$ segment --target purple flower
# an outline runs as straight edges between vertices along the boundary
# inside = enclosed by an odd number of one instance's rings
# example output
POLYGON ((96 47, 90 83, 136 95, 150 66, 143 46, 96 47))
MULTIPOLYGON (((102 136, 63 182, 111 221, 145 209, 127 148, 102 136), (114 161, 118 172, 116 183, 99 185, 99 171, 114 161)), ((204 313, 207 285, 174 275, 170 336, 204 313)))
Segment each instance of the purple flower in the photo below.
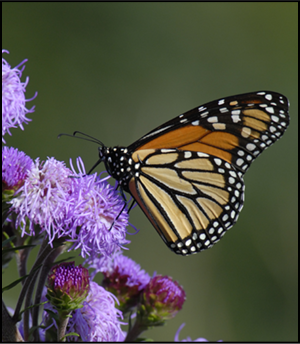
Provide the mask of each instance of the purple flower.
MULTIPOLYGON (((180 341, 179 338, 179 334, 182 329, 185 325, 185 323, 183 323, 179 328, 176 333, 175 335, 174 342, 208 342, 208 340, 204 338, 201 338, 201 337, 194 340, 193 340, 189 337, 187 337, 187 338, 180 341)), ((218 342, 222 342, 222 340, 218 340, 220 341, 216 341, 218 342)))
POLYGON ((97 174, 87 175, 86 174, 82 160, 78 157, 77 164, 79 171, 77 175, 72 165, 75 178, 72 178, 72 189, 69 201, 69 210, 65 223, 68 224, 68 229, 65 234, 71 237, 70 241, 74 242, 73 248, 77 249, 80 248, 82 257, 91 254, 98 254, 109 255, 119 247, 130 242, 126 238, 126 227, 128 223, 128 214, 124 206, 124 202, 119 194, 113 187, 109 185, 106 179, 100 179, 97 174))
POLYGON ((29 172, 24 184, 19 190, 18 196, 11 200, 12 210, 17 214, 16 227, 20 226, 22 230, 22 236, 26 234, 31 236, 35 234, 34 225, 39 225, 41 229, 41 233, 46 231, 51 245, 55 237, 61 237, 64 233, 63 221, 65 218, 65 211, 68 198, 71 191, 72 180, 68 177, 73 173, 66 167, 64 163, 58 161, 53 158, 49 158, 45 163, 40 163, 38 158, 29 172), (29 232, 26 232, 26 220, 29 219, 29 232))
POLYGON ((60 264, 53 267, 51 272, 48 277, 48 289, 47 298, 54 307, 60 312, 70 313, 72 310, 77 309, 82 307, 82 302, 85 300, 90 289, 90 281, 89 277, 88 270, 80 265, 75 267, 74 262, 65 262, 60 264))
POLYGON ((159 326, 163 324, 165 320, 173 318, 182 307, 186 297, 183 288, 175 281, 173 281, 171 277, 158 275, 152 278, 142 294, 142 300, 138 312, 139 322, 145 326, 159 326))
POLYGON ((91 268, 95 268, 96 272, 101 271, 104 276, 102 283, 103 287, 115 295, 118 299, 120 304, 119 308, 124 313, 129 311, 138 304, 141 293, 150 281, 150 275, 141 269, 140 265, 135 262, 131 259, 125 256, 123 256, 121 250, 117 250, 110 258, 105 256, 93 260, 90 265, 91 268))
POLYGON ((24 183, 24 181, 28 173, 31 169, 33 167, 33 163, 32 159, 23 152, 11 147, 4 146, 2 149, 2 189, 6 190, 11 189, 18 190, 24 183))
MULTIPOLYGON (((27 113, 31 113, 34 111, 34 107, 28 110, 25 106, 26 102, 33 100, 36 96, 37 92, 32 99, 25 99, 25 95, 26 87, 29 81, 29 77, 28 76, 23 84, 20 79, 25 66, 21 67, 28 60, 25 60, 13 69, 3 57, 2 59, 2 140, 5 144, 3 137, 7 132, 11 136, 10 128, 16 128, 18 125, 23 131, 24 129, 22 123, 26 124, 31 120, 26 117, 27 113)), ((2 50, 2 53, 9 53, 5 50, 2 50)))
MULTIPOLYGON (((72 318, 69 319, 67 333, 74 332, 78 333, 80 336, 80 341, 85 342, 97 342, 124 341, 125 337, 121 328, 121 324, 125 324, 120 321, 122 318, 122 312, 115 308, 115 300, 114 296, 96 283, 91 281, 90 291, 86 299, 83 303, 84 307, 72 312, 72 318)), ((67 338, 71 341, 79 341, 78 337, 72 336, 67 338)))
POLYGON ((11 201, 12 209, 17 215, 16 226, 21 226, 22 234, 35 235, 35 225, 39 225, 41 229, 39 233, 46 232, 49 239, 49 244, 52 245, 53 240, 60 237, 73 243, 72 249, 80 248, 83 258, 92 252, 96 254, 111 254, 116 248, 128 243, 125 237, 128 220, 128 214, 123 208, 124 203, 117 191, 107 183, 106 179, 101 179, 95 175, 85 175, 82 159, 77 158, 77 163, 80 173, 76 174, 73 168, 74 173, 66 167, 64 163, 58 161, 53 158, 49 158, 45 163, 40 163, 38 158, 28 174, 24 184, 19 190, 18 195, 11 201), (29 232, 27 232, 26 222, 29 219, 29 232))

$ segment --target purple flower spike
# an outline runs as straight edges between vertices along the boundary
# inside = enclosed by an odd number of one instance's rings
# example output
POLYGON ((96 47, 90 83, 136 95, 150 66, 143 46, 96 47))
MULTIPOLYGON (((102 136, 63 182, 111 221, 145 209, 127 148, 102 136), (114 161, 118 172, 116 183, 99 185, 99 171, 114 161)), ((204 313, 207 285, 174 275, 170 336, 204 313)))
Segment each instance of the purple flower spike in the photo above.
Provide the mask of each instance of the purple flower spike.
POLYGON ((173 281, 171 277, 158 275, 152 278, 142 294, 142 301, 138 313, 138 317, 140 324, 145 327, 154 326, 160 326, 164 324, 167 319, 173 318, 182 307, 185 300, 185 293, 182 287, 175 281, 173 281))
POLYGON ((86 299, 83 303, 84 307, 73 312, 69 322, 67 332, 75 332, 79 334, 80 338, 72 336, 67 338, 71 341, 92 342, 115 342, 124 341, 125 337, 121 328, 122 312, 115 308, 115 300, 114 296, 96 283, 91 281, 90 291, 86 299))
MULTIPOLYGON (((26 87, 29 81, 29 77, 26 78, 25 82, 21 83, 21 77, 25 66, 21 67, 21 66, 28 61, 26 59, 13 69, 3 57, 2 60, 2 141, 5 143, 3 136, 7 133, 11 136, 10 128, 15 128, 19 126, 22 130, 24 130, 22 122, 26 124, 32 120, 26 117, 26 114, 34 112, 34 106, 30 109, 25 108, 26 102, 33 100, 36 96, 37 92, 32 99, 25 99, 25 95, 26 87)), ((8 53, 8 51, 2 49, 2 53, 8 53)))
POLYGON ((11 147, 4 146, 2 149, 2 187, 6 190, 11 189, 18 190, 24 183, 25 178, 33 166, 33 160, 23 152, 11 147))
POLYGON ((122 255, 121 249, 119 250, 110 257, 104 256, 99 259, 94 259, 90 266, 92 268, 96 268, 96 272, 100 271, 103 273, 104 277, 102 284, 106 289, 114 294, 118 299, 120 304, 119 307, 124 314, 129 311, 138 304, 141 293, 148 284, 150 280, 150 275, 141 269, 140 265, 128 257, 122 255))
POLYGON ((80 265, 75 267, 74 262, 67 262, 59 264, 53 267, 51 272, 48 278, 48 288, 47 297, 50 302, 58 311, 63 313, 68 314, 73 310, 83 307, 82 303, 86 298, 90 289, 90 284, 88 270, 80 265))
POLYGON ((106 178, 100 179, 96 174, 90 175, 86 175, 82 160, 78 157, 77 165, 80 172, 78 175, 72 167, 75 178, 72 178, 72 191, 69 200, 69 211, 65 223, 69 224, 66 233, 71 238, 70 241, 75 243, 72 248, 80 248, 82 257, 92 254, 98 254, 109 255, 119 247, 130 242, 126 238, 126 227, 128 223, 128 214, 126 209, 124 209, 124 202, 119 194, 113 187, 108 184, 106 178))
POLYGON ((21 227, 22 231, 22 237, 24 234, 31 235, 35 235, 34 229, 34 225, 40 225, 42 234, 45 230, 49 238, 50 245, 55 238, 64 235, 64 221, 68 198, 71 190, 71 186, 72 180, 68 177, 72 174, 69 169, 65 167, 64 163, 56 160, 50 157, 45 163, 40 163, 38 158, 29 172, 24 184, 19 190, 18 195, 11 202, 13 211, 17 214, 16 225, 21 227), (26 232, 26 220, 29 219, 29 232, 26 232))

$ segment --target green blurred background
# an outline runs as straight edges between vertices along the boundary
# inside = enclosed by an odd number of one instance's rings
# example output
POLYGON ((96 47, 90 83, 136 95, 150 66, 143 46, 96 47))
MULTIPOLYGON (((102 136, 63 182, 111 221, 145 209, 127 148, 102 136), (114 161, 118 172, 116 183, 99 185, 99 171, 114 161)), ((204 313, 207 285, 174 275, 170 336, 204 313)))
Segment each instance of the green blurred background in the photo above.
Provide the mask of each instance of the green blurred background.
MULTIPOLYGON (((221 242, 208 251, 188 257, 178 256, 168 250, 138 206, 130 214, 130 221, 141 230, 137 235, 131 236, 128 254, 148 272, 173 276, 184 288, 188 297, 182 311, 164 327, 148 331, 145 335, 159 341, 172 341, 179 326, 186 322, 179 339, 204 337, 211 341, 297 341, 298 327, 298 229, 297 220, 298 132, 297 3, 213 3, 3 3, 3 47, 11 52, 3 56, 13 66, 28 58, 23 76, 31 77, 26 94, 28 99, 38 90, 38 97, 27 106, 37 105, 35 113, 28 116, 34 120, 24 130, 12 129, 13 137, 6 136, 7 145, 17 147, 33 158, 45 159, 52 156, 69 164, 69 160, 81 155, 88 170, 97 160, 97 146, 88 142, 66 138, 56 139, 59 133, 80 130, 100 139, 108 146, 128 145, 157 126, 187 110, 217 98, 251 91, 272 90, 285 94, 291 102, 291 125, 282 139, 262 155, 246 175, 246 202, 238 222, 221 242)), ((16 264, 13 260, 2 278, 4 286, 15 279, 16 264)), ((7 304, 13 307, 20 289, 16 288, 3 295, 7 304)))

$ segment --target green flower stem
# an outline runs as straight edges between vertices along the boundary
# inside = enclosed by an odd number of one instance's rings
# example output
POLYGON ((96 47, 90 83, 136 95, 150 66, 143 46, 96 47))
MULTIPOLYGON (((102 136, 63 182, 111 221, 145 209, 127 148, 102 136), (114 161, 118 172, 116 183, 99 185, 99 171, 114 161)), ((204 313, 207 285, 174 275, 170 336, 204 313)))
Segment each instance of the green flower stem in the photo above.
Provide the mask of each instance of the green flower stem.
POLYGON ((65 336, 66 332, 67 325, 69 321, 69 316, 68 316, 71 312, 68 313, 64 312, 60 312, 59 315, 59 321, 58 325, 57 338, 58 342, 65 342, 66 340, 66 338, 62 338, 65 336))
POLYGON ((20 319, 19 318, 21 308, 26 294, 27 294, 28 288, 31 283, 31 281, 39 265, 41 265, 53 248, 52 249, 49 245, 43 246, 44 242, 41 246, 40 253, 35 262, 23 286, 16 306, 14 315, 13 316, 13 320, 16 324, 20 319))
MULTIPOLYGON (((30 247, 31 248, 27 248, 19 250, 16 255, 17 266, 18 268, 19 276, 24 276, 27 274, 26 267, 27 259, 32 248, 30 247)), ((22 282, 23 286, 25 282, 25 280, 24 279, 22 282)), ((18 246, 18 241, 16 246, 18 246)))
MULTIPOLYGON (((22 237, 19 235, 17 235, 17 240, 16 244, 17 248, 19 246, 28 245, 28 247, 23 249, 18 250, 16 256, 17 266, 19 274, 20 277, 24 276, 28 273, 26 268, 27 264, 27 260, 31 251, 33 247, 30 245, 34 245, 37 241, 38 240, 33 238, 35 237, 30 237, 26 236, 22 237)), ((24 285, 25 281, 24 279, 21 284, 24 285)), ((15 214, 12 214, 13 217, 15 217, 15 214)))
MULTIPOLYGON (((28 286, 28 290, 26 294, 25 300, 25 304, 24 309, 25 307, 24 318, 24 335, 25 341, 28 341, 29 337, 29 328, 30 312, 33 310, 26 309, 31 306, 32 302, 32 296, 34 289, 35 284, 37 280, 37 277, 41 269, 37 269, 34 273, 33 277, 32 277, 28 286)), ((44 240, 40 248, 40 250, 38 256, 38 258, 41 253, 42 255, 43 250, 49 246, 46 240, 44 240)), ((48 252, 48 256, 52 253, 50 252, 52 251, 48 252)), ((47 259, 48 258, 44 259, 47 260, 47 259)))
POLYGON ((34 288, 34 286, 36 282, 38 273, 39 273, 39 270, 36 270, 33 275, 28 286, 27 292, 25 298, 25 303, 24 307, 25 309, 23 321, 24 327, 24 337, 25 341, 28 341, 29 339, 29 326, 30 314, 30 310, 28 309, 27 308, 31 306, 32 296, 34 288))
POLYGON ((134 342, 140 335, 142 333, 148 329, 148 327, 140 323, 140 322, 137 318, 136 321, 134 325, 127 334, 125 341, 126 342, 134 342))

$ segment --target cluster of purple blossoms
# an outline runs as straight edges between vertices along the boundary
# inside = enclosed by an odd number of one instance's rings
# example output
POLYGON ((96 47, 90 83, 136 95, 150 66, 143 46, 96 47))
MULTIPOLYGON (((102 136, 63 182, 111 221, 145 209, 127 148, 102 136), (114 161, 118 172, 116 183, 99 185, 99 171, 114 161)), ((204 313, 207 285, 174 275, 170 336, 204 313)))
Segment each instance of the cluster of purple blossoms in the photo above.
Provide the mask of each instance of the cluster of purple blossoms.
MULTIPOLYGON (((43 238, 52 250, 64 243, 69 243, 69 250, 79 249, 83 258, 92 253, 104 256, 110 255, 115 250, 130 242, 126 239, 126 228, 128 224, 128 213, 124 206, 124 202, 118 191, 108 183, 107 178, 102 178, 96 174, 87 175, 81 158, 77 159, 77 173, 71 163, 71 169, 67 168, 64 162, 59 161, 52 157, 43 162, 38 158, 34 161, 23 152, 15 148, 4 146, 2 150, 2 191, 5 208, 5 228, 12 229, 6 236, 14 235, 21 238, 30 237, 43 238)), ((50 273, 48 283, 48 292, 49 300, 44 309, 48 315, 44 318, 49 320, 49 309, 56 310, 61 317, 72 303, 72 316, 65 333, 77 331, 81 340, 102 341, 122 341, 124 337, 120 321, 123 317, 122 312, 115 307, 116 300, 114 296, 96 283, 89 280, 89 276, 81 270, 73 266, 62 265, 50 273), (52 279, 58 283, 51 284, 52 279), (52 285, 54 292, 50 293, 52 285), (55 308, 59 303, 61 308, 55 308)), ((25 82, 20 82, 26 59, 14 69, 2 58, 2 139, 5 144, 4 134, 12 135, 10 129, 18 127, 24 130, 23 125, 30 121, 26 114, 34 112, 34 107, 28 110, 25 105, 29 101, 35 98, 27 100, 25 96, 26 87, 29 81, 28 76, 25 82)), ((22 323, 23 332, 25 340, 29 340, 28 323, 22 323)), ((26 261, 26 255, 18 257, 21 267, 26 261)), ((31 293, 28 282, 23 285, 28 288, 23 296, 31 293)), ((26 318, 34 322, 34 315, 26 318)), ((55 323, 58 328, 62 325, 55 323)), ((62 316, 61 323, 65 321, 62 316)))
MULTIPOLYGON (((17 189, 16 195, 10 201, 11 209, 16 215, 16 227, 20 227, 23 235, 33 236, 45 232, 51 246, 55 239, 63 238, 67 241, 74 243, 71 249, 80 248, 82 257, 88 255, 91 251, 106 255, 110 254, 117 248, 130 242, 126 238, 126 227, 128 223, 128 215, 126 211, 122 211, 124 204, 122 198, 114 188, 108 184, 105 179, 100 179, 96 174, 87 176, 68 169, 64 163, 50 157, 44 162, 40 162, 38 158, 26 171, 26 178, 17 179, 18 170, 12 165, 16 154, 14 149, 5 149, 5 157, 6 175, 15 180, 15 185, 21 186, 17 189)), ((77 164, 83 168, 82 160, 78 157, 77 164)))
MULTIPOLYGON (((69 340, 74 341, 80 340, 85 341, 134 341, 142 332, 154 326, 161 326, 167 320, 174 317, 181 308, 185 300, 185 293, 182 287, 168 276, 155 275, 151 278, 138 264, 118 251, 113 256, 107 266, 108 257, 101 257, 93 266, 97 272, 102 272, 104 276, 102 287, 89 279, 88 269, 74 266, 74 263, 63 263, 54 267, 48 278, 48 291, 46 296, 50 303, 46 304, 45 310, 57 313, 60 320, 70 314, 65 332, 70 334, 69 340), (121 325, 126 324, 122 320, 124 316, 136 310, 135 322, 127 334, 121 330, 121 325), (80 337, 72 335, 75 331, 80 337)), ((49 320, 49 316, 45 317, 45 325, 59 328, 61 321, 49 320)), ((88 258, 85 263, 91 260, 88 258)))
POLYGON ((151 279, 148 273, 141 269, 140 265, 135 262, 131 259, 123 255, 121 251, 117 250, 111 257, 103 257, 91 259, 91 256, 86 260, 86 264, 91 268, 95 269, 93 276, 99 272, 103 274, 102 286, 108 291, 115 295, 118 301, 117 307, 122 311, 124 315, 129 314, 135 311, 135 323, 127 334, 126 341, 134 341, 143 332, 147 329, 156 326, 161 326, 169 319, 173 318, 182 307, 185 300, 185 292, 181 286, 169 276, 163 276, 154 274, 151 279))
MULTIPOLYGON (((93 252, 109 256, 118 247, 122 247, 129 242, 126 238, 126 227, 128 223, 128 215, 124 207, 124 202, 120 195, 107 181, 96 174, 87 176, 81 158, 77 159, 78 174, 72 166, 72 170, 66 167, 64 162, 58 161, 54 158, 48 158, 45 162, 41 162, 38 157, 34 162, 22 152, 14 148, 2 147, 2 174, 6 192, 13 189, 14 193, 10 200, 11 210, 16 216, 15 227, 21 229, 22 235, 35 236, 45 232, 51 246, 53 241, 60 238, 73 243, 72 249, 80 248, 82 257, 86 256, 93 252)), ((27 113, 33 112, 34 106, 28 111, 25 106, 25 92, 29 77, 23 84, 20 79, 24 68, 25 59, 19 66, 13 68, 2 58, 2 138, 5 133, 11 134, 9 129, 18 126, 23 129, 22 123, 28 123, 27 113)))
MULTIPOLYGON (((4 228, 13 228, 13 236, 43 238, 53 252, 60 245, 68 243, 69 250, 80 249, 81 256, 86 259, 84 264, 89 267, 74 266, 74 262, 57 264, 50 270, 44 269, 53 264, 50 253, 40 275, 42 280, 44 270, 48 274, 47 287, 36 285, 40 297, 35 299, 37 304, 44 300, 43 328, 33 334, 35 342, 41 339, 47 341, 134 341, 148 328, 164 324, 166 320, 173 318, 182 307, 185 300, 185 293, 182 287, 170 277, 153 274, 152 278, 135 262, 122 254, 121 249, 130 242, 126 239, 128 220, 127 209, 119 192, 107 182, 108 177, 104 178, 97 174, 87 175, 81 158, 77 158, 77 172, 70 161, 71 170, 64 163, 52 157, 42 162, 38 157, 34 161, 23 152, 15 148, 4 146, 2 150, 2 193, 6 220, 4 228), (125 315, 136 320, 126 334, 121 328, 125 315), (88 269, 94 269, 92 277, 99 273, 103 274, 102 286, 91 280, 88 269)), ((29 78, 22 83, 21 78, 26 60, 13 68, 2 58, 2 140, 5 144, 3 136, 7 133, 11 135, 10 129, 19 127, 24 131, 23 124, 32 121, 25 116, 34 111, 34 107, 28 110, 25 104, 36 97, 25 99, 25 93, 29 78)), ((24 318, 19 327, 19 333, 26 341, 30 340, 30 325, 38 329, 36 307, 32 313, 24 318)), ((23 297, 30 296, 34 286, 35 266, 23 286, 23 297)), ((26 256, 18 256, 20 266, 26 264, 26 256)), ((13 318, 18 319, 20 309, 17 305, 13 318)), ((37 267, 42 261, 42 254, 37 257, 37 267)), ((6 338, 10 341, 16 339, 9 334, 6 338)), ((177 342, 180 328, 174 338, 177 342)), ((17 302, 21 307, 23 298, 17 302)), ((14 328, 9 332, 15 333, 14 328)))

